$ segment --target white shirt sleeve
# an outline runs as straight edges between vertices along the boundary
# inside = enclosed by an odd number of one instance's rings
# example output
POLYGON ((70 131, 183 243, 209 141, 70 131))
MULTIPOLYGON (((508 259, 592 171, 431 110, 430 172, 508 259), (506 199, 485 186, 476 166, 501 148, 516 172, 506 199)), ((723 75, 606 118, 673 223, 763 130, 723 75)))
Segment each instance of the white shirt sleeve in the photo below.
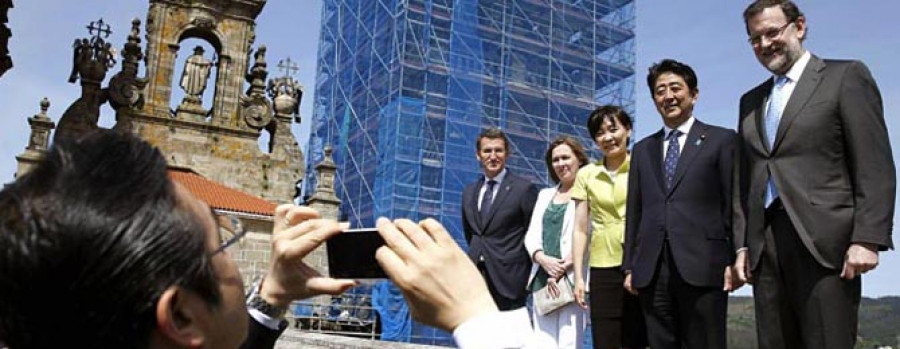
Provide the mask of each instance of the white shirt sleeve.
POLYGON ((250 316, 260 324, 270 329, 275 330, 279 330, 279 326, 282 320, 283 319, 278 319, 272 318, 267 315, 256 309, 251 307, 247 307, 248 312, 250 316))
POLYGON ((457 327, 453 332, 454 339, 459 348, 464 349, 528 348, 528 344, 534 336, 534 332, 530 324, 527 310, 523 307, 516 310, 483 314, 468 320, 457 327))

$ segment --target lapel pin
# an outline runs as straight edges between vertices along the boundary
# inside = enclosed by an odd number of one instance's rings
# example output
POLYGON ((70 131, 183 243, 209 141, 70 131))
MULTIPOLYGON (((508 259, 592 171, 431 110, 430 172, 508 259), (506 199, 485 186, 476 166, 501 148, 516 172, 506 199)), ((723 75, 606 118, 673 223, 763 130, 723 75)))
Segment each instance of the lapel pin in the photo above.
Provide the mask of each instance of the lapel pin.
POLYGON ((699 138, 699 139, 696 140, 695 145, 697 146, 701 145, 704 140, 705 140, 706 136, 705 134, 701 134, 699 138))

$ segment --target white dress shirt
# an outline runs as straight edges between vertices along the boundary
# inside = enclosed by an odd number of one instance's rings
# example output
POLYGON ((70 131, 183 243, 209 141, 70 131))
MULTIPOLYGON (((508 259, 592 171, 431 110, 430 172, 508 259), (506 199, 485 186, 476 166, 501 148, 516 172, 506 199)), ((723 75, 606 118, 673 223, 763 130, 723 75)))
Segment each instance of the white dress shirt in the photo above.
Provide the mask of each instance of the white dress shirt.
POLYGON ((479 213, 481 210, 481 205, 483 198, 488 186, 488 181, 492 179, 497 182, 494 186, 492 194, 492 198, 495 199, 500 187, 500 186, 504 179, 507 172, 507 170, 505 167, 496 177, 490 178, 484 175, 484 183, 480 189, 478 198, 477 203, 479 213))
MULTIPOLYGON (((683 149, 688 135, 693 124, 695 120, 693 116, 691 116, 680 125, 675 128, 682 133, 678 136, 679 148, 679 154, 683 153, 683 149)), ((673 129, 668 127, 664 125, 663 144, 663 151, 662 158, 665 159, 666 157, 669 144, 668 136, 673 129)))
MULTIPOLYGON (((791 96, 809 61, 810 61, 811 55, 809 51, 805 51, 798 61, 793 65, 785 75, 787 79, 782 89, 783 100, 787 102, 791 96)), ((767 102, 767 111, 772 100, 771 95, 767 102)), ((773 75, 773 81, 778 77, 773 75)))

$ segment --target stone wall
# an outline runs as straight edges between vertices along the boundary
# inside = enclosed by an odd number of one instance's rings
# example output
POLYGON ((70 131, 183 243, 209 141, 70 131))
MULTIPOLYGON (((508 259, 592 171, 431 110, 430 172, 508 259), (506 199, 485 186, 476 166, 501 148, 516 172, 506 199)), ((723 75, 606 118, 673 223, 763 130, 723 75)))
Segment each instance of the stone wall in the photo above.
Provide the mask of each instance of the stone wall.
POLYGON ((138 113, 133 120, 133 132, 137 134, 161 150, 171 165, 190 168, 201 175, 229 187, 278 203, 289 203, 295 192, 295 184, 303 175, 303 158, 298 146, 294 154, 283 151, 267 154, 259 150, 257 136, 244 132, 235 132, 209 125, 182 122, 172 119, 162 119, 143 116, 138 113))
POLYGON ((327 348, 342 349, 365 349, 372 348, 395 349, 435 349, 444 347, 416 344, 380 341, 316 333, 305 332, 292 329, 287 329, 276 343, 275 349, 323 349, 327 348))
MULTIPOLYGON (((242 219, 243 224, 248 233, 240 242, 228 248, 228 252, 236 263, 242 275, 246 287, 250 286, 257 278, 266 274, 271 256, 271 237, 272 221, 265 221, 242 219)), ((327 256, 324 244, 305 257, 303 261, 324 275, 328 275, 327 264, 327 256)))
POLYGON ((271 234, 249 233, 239 243, 229 248, 228 252, 236 263, 244 280, 245 287, 249 287, 258 278, 266 274, 271 254, 271 234))

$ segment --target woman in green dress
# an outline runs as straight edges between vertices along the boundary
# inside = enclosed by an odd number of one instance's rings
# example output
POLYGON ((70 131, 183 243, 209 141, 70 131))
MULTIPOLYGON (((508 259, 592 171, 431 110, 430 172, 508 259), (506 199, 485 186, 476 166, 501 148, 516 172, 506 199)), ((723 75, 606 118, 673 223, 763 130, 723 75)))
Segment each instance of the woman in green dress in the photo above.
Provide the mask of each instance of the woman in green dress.
MULTIPOLYGON (((570 286, 574 284, 573 262, 571 257, 575 210, 574 202, 570 200, 569 195, 579 169, 588 162, 584 149, 578 141, 568 136, 561 136, 552 142, 546 153, 545 158, 550 176, 559 185, 544 189, 539 193, 525 239, 525 245, 533 262, 532 272, 528 283, 530 291, 535 292, 548 285, 552 289, 551 294, 560 294, 555 282, 563 278, 570 286)), ((537 339, 536 348, 582 348, 586 313, 574 301, 542 316, 535 308, 532 317, 537 339)))

